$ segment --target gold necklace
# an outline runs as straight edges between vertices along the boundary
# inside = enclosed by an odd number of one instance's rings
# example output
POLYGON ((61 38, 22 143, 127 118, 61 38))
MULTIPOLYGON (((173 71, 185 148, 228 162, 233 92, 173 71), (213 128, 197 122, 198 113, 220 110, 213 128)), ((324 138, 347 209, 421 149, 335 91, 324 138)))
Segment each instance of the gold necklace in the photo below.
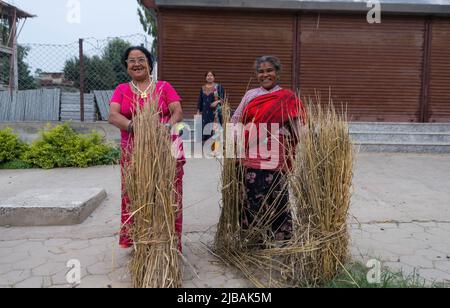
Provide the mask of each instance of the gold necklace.
POLYGON ((139 92, 141 98, 143 99, 147 99, 148 97, 148 91, 152 85, 152 81, 150 81, 149 86, 143 91, 140 90, 137 85, 134 84, 134 81, 131 81, 132 86, 139 92))

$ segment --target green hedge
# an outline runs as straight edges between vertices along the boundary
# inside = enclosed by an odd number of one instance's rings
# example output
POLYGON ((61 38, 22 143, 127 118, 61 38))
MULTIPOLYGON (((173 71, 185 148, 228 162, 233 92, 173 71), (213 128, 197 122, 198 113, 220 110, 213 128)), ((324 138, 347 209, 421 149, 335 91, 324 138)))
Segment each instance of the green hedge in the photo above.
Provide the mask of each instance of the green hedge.
POLYGON ((10 140, 8 144, 13 144, 11 134, 19 145, 15 147, 10 146, 11 150, 0 168, 16 167, 21 168, 37 167, 47 169, 62 167, 86 167, 98 165, 107 165, 116 164, 120 158, 120 150, 111 145, 105 143, 102 137, 96 131, 86 135, 78 134, 66 123, 55 127, 47 126, 40 134, 40 138, 34 142, 29 146, 24 145, 8 128, 5 132, 5 139, 10 140))

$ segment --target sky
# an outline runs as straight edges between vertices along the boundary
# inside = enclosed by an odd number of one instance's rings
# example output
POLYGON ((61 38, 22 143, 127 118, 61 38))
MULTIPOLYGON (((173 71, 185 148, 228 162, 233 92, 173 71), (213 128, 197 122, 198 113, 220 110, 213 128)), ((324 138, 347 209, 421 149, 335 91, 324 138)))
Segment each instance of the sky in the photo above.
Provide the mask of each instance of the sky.
POLYGON ((144 33, 137 14, 138 5, 136 0, 7 0, 5 1, 29 13, 38 16, 27 20, 19 37, 19 43, 64 44, 75 42, 80 38, 94 37, 98 39, 102 39, 114 36, 124 36, 137 33, 145 34, 144 33), (76 14, 79 10, 80 14, 76 14))
POLYGON ((144 32, 137 13, 138 4, 136 0, 5 0, 7 2, 32 15, 38 15, 34 18, 28 18, 25 23, 21 22, 19 28, 23 25, 18 40, 19 44, 29 46, 29 52, 25 60, 33 73, 38 69, 48 72, 57 72, 62 70, 66 61, 74 57, 78 57, 78 42, 80 38, 86 39, 84 49, 87 55, 91 56, 100 53, 107 42, 105 40, 112 37, 121 37, 134 45, 146 44, 149 49, 152 39, 144 32))

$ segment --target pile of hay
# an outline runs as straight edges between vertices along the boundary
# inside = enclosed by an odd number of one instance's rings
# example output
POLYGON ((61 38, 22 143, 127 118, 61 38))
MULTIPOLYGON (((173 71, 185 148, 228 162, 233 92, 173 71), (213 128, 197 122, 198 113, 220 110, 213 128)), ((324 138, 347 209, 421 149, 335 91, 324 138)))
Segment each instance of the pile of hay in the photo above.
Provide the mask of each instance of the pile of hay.
POLYGON ((177 208, 173 183, 176 175, 176 160, 172 154, 170 133, 166 127, 160 123, 160 117, 157 110, 157 104, 158 98, 152 98, 150 102, 138 109, 133 119, 134 133, 134 140, 133 149, 128 156, 128 161, 125 168, 125 176, 126 190, 130 199, 132 218, 132 225, 130 229, 131 238, 134 243, 134 254, 130 265, 133 284, 137 288, 174 288, 181 287, 182 283, 181 266, 178 248, 178 238, 175 231, 175 221, 177 208))
POLYGON ((300 141, 295 150, 296 155, 293 159, 293 167, 287 174, 290 196, 290 208, 293 218, 293 234, 291 240, 282 243, 270 241, 256 247, 249 245, 259 233, 260 238, 265 238, 265 230, 271 226, 260 226, 243 234, 240 225, 240 217, 242 209, 243 191, 243 180, 240 168, 236 168, 236 159, 224 158, 222 181, 222 211, 215 242, 215 250, 224 262, 237 268, 257 287, 294 287, 307 286, 312 287, 324 284, 337 275, 347 261, 348 255, 348 236, 347 223, 353 172, 353 147, 349 134, 345 113, 337 113, 331 102, 325 108, 317 102, 309 101, 307 105, 307 115, 306 124, 300 132, 300 141))

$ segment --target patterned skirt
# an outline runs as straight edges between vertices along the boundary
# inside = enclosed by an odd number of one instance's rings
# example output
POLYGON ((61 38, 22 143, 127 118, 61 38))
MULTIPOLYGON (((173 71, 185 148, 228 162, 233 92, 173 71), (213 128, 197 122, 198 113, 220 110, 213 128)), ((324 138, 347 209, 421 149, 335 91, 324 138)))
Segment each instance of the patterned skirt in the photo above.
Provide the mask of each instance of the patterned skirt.
POLYGON ((275 240, 281 241, 290 239, 292 234, 292 214, 288 206, 289 202, 289 192, 285 174, 280 171, 275 171, 251 169, 246 169, 244 179, 245 187, 245 199, 244 203, 241 223, 244 230, 255 228, 266 230, 268 238, 275 240))

